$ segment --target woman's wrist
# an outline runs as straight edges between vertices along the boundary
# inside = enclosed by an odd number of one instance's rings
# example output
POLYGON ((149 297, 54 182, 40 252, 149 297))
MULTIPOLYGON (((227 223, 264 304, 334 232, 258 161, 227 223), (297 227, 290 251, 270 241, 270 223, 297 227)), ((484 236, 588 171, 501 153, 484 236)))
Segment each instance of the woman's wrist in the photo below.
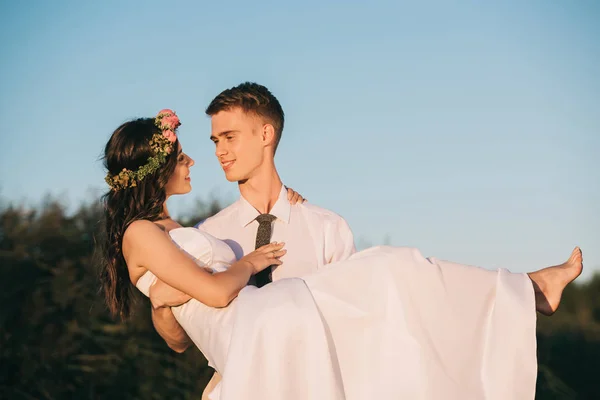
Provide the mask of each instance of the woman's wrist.
POLYGON ((246 270, 247 270, 250 275, 253 275, 255 270, 256 270, 255 266, 249 261, 243 258, 238 261, 238 263, 246 270))

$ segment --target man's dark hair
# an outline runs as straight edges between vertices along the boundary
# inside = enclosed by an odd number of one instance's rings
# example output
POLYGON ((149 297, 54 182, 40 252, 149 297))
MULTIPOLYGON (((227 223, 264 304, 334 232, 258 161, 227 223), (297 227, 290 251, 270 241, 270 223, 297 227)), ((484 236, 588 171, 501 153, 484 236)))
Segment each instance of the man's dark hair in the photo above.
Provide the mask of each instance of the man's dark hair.
POLYGON ((241 108, 245 113, 253 113, 263 118, 274 127, 275 135, 275 144, 274 149, 276 150, 282 135, 284 124, 284 112, 277 98, 265 87, 256 83, 246 82, 235 87, 225 90, 213 99, 205 111, 207 115, 212 116, 222 111, 227 111, 237 107, 241 108))

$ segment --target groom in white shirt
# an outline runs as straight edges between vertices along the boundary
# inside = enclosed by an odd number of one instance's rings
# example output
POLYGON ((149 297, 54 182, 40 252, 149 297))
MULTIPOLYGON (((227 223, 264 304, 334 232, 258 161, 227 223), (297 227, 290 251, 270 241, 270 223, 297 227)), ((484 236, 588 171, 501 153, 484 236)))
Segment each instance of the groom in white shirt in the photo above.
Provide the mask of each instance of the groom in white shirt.
MULTIPOLYGON (((290 204, 284 187, 275 167, 274 156, 281 137, 284 125, 284 113, 279 102, 266 87, 253 83, 244 83, 219 94, 206 109, 206 114, 211 117, 211 139, 215 145, 215 153, 229 181, 238 183, 240 199, 214 216, 198 224, 199 228, 228 243, 238 258, 253 251, 259 245, 260 237, 270 236, 270 241, 285 242, 286 254, 282 259, 283 264, 253 279, 251 283, 261 286, 273 280, 289 277, 299 277, 316 271, 327 264, 348 258, 355 250, 352 232, 344 219, 335 213, 307 203, 290 204), (257 236, 260 224, 262 233, 257 236)), ((192 343, 175 319, 169 307, 153 308, 153 320, 156 330, 173 350, 182 352, 192 343)), ((170 288, 159 282, 150 290, 152 304, 177 305, 177 297, 170 288)), ((208 387, 203 398, 220 378, 215 374, 208 387)))

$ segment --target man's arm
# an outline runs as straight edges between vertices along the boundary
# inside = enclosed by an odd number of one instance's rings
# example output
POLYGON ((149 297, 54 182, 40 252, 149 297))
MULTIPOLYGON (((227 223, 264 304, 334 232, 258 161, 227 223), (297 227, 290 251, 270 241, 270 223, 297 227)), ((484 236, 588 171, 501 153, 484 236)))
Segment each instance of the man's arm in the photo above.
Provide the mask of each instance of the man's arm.
POLYGON ((152 304, 152 319, 155 329, 171 349, 179 353, 184 352, 191 344, 191 340, 187 334, 176 320, 170 307, 179 305, 187 302, 191 297, 157 279, 157 281, 150 287, 149 294, 150 300, 152 304))
POLYGON ((327 239, 332 245, 327 247, 332 249, 331 254, 326 263, 331 263, 344 260, 348 258, 356 252, 353 234, 347 222, 341 217, 338 215, 331 229, 327 239))
POLYGON ((159 308, 152 308, 152 320, 155 328, 158 333, 165 341, 171 349, 179 353, 183 353, 191 344, 191 340, 187 334, 179 324, 175 318, 173 313, 170 307, 163 307, 159 308))

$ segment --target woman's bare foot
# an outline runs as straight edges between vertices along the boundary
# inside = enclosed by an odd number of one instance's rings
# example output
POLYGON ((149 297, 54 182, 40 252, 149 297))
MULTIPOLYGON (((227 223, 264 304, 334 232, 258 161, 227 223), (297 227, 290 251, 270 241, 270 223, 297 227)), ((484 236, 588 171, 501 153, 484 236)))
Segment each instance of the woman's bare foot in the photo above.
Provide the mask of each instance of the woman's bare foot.
POLYGON ((564 263, 559 265, 546 268, 528 274, 532 281, 535 293, 536 310, 542 314, 548 316, 553 314, 558 308, 564 288, 581 274, 583 266, 582 252, 578 246, 573 251, 569 259, 564 263))

